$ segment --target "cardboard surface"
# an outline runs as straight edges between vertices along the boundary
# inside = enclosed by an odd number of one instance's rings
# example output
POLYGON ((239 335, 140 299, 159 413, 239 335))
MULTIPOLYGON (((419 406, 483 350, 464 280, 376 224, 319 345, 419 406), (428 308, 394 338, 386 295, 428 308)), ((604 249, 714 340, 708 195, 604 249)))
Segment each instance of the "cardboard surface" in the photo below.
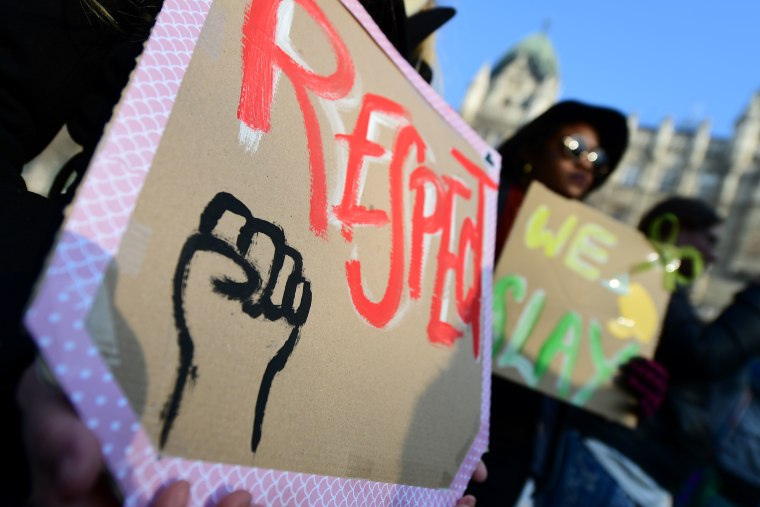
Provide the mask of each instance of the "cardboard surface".
MULTIPOLYGON (((118 433, 126 425, 147 441, 142 465, 166 481, 171 475, 161 463, 207 462, 307 474, 461 491, 484 446, 487 412, 490 329, 486 304, 490 301, 497 157, 447 110, 430 106, 440 99, 416 81, 397 55, 387 55, 369 35, 366 14, 353 2, 254 2, 217 0, 195 14, 168 2, 79 195, 52 263, 76 279, 78 266, 68 253, 76 244, 93 276, 84 283, 51 273, 27 320, 36 337, 65 334, 58 323, 73 323, 86 346, 88 378, 106 365, 126 398, 118 402, 140 424, 112 423, 118 433), (78 284, 82 304, 69 308, 59 296, 69 283, 78 284), (189 18, 202 20, 199 37, 184 25, 189 18), (171 47, 183 58, 192 54, 188 64, 173 64, 171 47), (48 311, 59 311, 64 317, 51 322, 48 311)), ((134 442, 118 441, 130 463, 117 456, 110 463, 124 488, 146 488, 134 476, 134 442)), ((68 367, 54 369, 66 390, 99 400, 98 385, 80 386, 68 367)), ((53 366, 78 353, 52 339, 44 351, 53 366)), ((103 403, 82 407, 100 438, 103 403)), ((378 497, 377 505, 394 499, 378 497)))
POLYGON ((665 289, 662 265, 654 262, 645 269, 638 268, 657 257, 657 252, 642 234, 580 203, 554 194, 539 183, 533 183, 520 209, 506 246, 497 265, 494 284, 494 337, 493 360, 494 372, 498 375, 529 386, 622 423, 632 425, 635 421, 630 410, 633 400, 613 382, 619 366, 634 356, 652 357, 670 294, 665 289))

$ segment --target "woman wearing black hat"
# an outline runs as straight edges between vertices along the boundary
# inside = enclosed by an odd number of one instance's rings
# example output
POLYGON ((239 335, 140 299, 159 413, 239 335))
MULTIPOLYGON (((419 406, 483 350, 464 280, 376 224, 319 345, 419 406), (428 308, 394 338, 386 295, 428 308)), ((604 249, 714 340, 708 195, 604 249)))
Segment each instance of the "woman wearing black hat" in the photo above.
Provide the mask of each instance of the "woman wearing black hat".
MULTIPOLYGON (((496 254, 497 260, 505 244, 528 187, 532 181, 539 181, 553 191, 569 199, 582 199, 601 186, 615 169, 624 154, 629 138, 626 118, 618 111, 574 101, 564 101, 555 105, 519 130, 498 148, 502 158, 501 182, 499 191, 496 254)), ((489 472, 488 480, 482 485, 472 485, 472 491, 478 499, 478 505, 513 505, 517 499, 536 462, 535 444, 552 447, 553 433, 547 427, 553 418, 540 413, 548 406, 554 415, 565 410, 564 406, 551 402, 537 392, 493 375, 489 452, 483 457, 489 472)), ((636 393, 642 406, 657 406, 665 388, 642 383, 648 387, 645 393, 636 393)), ((541 454, 551 454, 544 449, 541 454)))
POLYGON ((620 112, 612 109, 590 105, 575 101, 564 101, 555 105, 522 128, 497 149, 502 157, 501 182, 499 192, 499 217, 496 243, 498 256, 503 246, 528 186, 534 180, 541 182, 554 192, 572 199, 582 199, 603 184, 619 163, 628 143, 628 131, 626 119, 620 112))

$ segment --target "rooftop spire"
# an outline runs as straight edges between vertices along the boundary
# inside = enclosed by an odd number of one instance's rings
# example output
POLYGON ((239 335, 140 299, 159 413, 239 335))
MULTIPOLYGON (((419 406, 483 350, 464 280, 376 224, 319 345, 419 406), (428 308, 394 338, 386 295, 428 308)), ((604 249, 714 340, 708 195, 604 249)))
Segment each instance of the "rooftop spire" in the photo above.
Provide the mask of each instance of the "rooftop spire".
POLYGON ((539 81, 558 75, 558 66, 556 53, 550 40, 544 31, 534 33, 524 38, 516 45, 509 50, 495 65, 492 72, 492 76, 499 74, 502 70, 519 57, 522 56, 526 57, 530 66, 532 72, 539 81))
POLYGON ((545 36, 548 35, 549 30, 551 27, 552 22, 552 18, 551 17, 547 17, 543 20, 540 31, 541 31, 545 36))

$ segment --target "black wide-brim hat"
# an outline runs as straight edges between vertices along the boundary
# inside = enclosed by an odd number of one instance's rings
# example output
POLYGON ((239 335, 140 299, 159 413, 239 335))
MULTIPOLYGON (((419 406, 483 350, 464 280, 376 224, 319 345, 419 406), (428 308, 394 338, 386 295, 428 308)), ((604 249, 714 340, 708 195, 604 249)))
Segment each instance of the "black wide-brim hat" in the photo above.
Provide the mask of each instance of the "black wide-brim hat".
POLYGON ((525 150, 534 149, 552 135, 563 125, 582 122, 591 125, 599 136, 599 143, 607 154, 610 169, 605 175, 595 178, 588 192, 592 191, 601 186, 617 167, 628 145, 629 133, 626 117, 620 112, 611 108, 596 106, 572 100, 567 100, 556 104, 521 128, 497 149, 502 157, 502 172, 501 177, 507 181, 512 180, 516 175, 512 173, 522 169, 515 166, 520 163, 519 157, 525 150))

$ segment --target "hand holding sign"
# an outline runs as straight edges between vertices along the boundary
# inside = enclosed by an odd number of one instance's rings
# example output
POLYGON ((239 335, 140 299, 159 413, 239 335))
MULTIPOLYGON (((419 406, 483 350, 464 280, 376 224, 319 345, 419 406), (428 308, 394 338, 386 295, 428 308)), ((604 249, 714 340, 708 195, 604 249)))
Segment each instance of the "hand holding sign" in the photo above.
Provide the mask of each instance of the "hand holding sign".
POLYGON ((242 312, 252 318, 262 317, 270 322, 283 321, 291 328, 288 337, 268 363, 259 388, 252 428, 251 451, 255 452, 261 438, 261 427, 270 389, 275 375, 283 369, 299 338, 300 329, 307 319, 311 303, 310 282, 303 277, 301 255, 286 243, 284 233, 278 226, 254 217, 248 208, 231 194, 222 192, 215 196, 201 215, 198 232, 188 238, 181 252, 174 278, 174 315, 180 353, 180 361, 174 388, 162 414, 163 422, 159 445, 165 445, 179 413, 187 381, 197 379, 200 370, 194 362, 195 350, 200 344, 192 335, 185 306, 188 283, 194 259, 204 252, 221 255, 234 264, 244 273, 244 281, 238 281, 226 275, 212 277, 211 282, 214 293, 240 303, 242 312), (264 273, 248 258, 256 237, 268 237, 274 248, 273 257, 268 273, 264 273), (244 221, 235 241, 231 243, 215 230, 227 211, 244 221), (292 260, 292 271, 287 276, 281 301, 278 305, 273 298, 286 259, 292 260))
MULTIPOLYGON (((23 415, 23 426, 28 462, 32 479, 31 504, 48 506, 73 505, 85 505, 95 507, 107 507, 119 505, 115 492, 107 479, 96 438, 74 412, 63 395, 52 382, 43 382, 39 374, 41 363, 28 368, 21 379, 17 393, 17 399, 23 415)), ((150 503, 151 507, 180 507, 188 504, 190 497, 190 485, 185 481, 180 480, 167 485, 157 492, 150 503)), ((215 507, 242 507, 251 505, 251 496, 247 491, 239 490, 222 497, 215 507)))
POLYGON ((669 378, 669 372, 663 365, 653 360, 641 357, 635 357, 621 367, 620 384, 637 398, 637 410, 640 417, 645 418, 651 417, 657 412, 664 401, 667 393, 669 378))

